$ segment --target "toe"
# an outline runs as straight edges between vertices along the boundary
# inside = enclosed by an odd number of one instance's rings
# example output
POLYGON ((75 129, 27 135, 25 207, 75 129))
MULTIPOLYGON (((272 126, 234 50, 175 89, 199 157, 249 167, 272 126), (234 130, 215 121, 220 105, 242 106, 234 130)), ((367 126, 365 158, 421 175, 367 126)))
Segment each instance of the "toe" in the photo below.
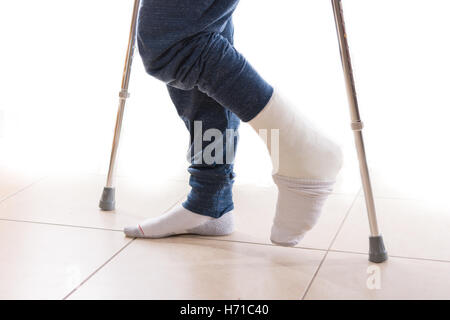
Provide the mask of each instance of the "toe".
POLYGON ((143 235, 139 228, 139 227, 135 226, 137 227, 125 227, 123 231, 124 231, 125 235, 129 237, 139 237, 139 238, 143 237, 143 235))
POLYGON ((300 241, 296 239, 292 240, 288 240, 282 241, 276 240, 272 238, 270 239, 273 244, 286 247, 293 247, 297 245, 300 241))

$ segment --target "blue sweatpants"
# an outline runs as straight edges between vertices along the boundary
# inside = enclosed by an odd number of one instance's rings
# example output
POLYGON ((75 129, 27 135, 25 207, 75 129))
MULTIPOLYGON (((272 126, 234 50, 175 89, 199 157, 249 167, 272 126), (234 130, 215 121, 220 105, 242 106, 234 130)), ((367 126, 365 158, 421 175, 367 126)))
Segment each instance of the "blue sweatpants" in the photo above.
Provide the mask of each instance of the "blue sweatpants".
POLYGON ((246 122, 254 118, 266 105, 274 90, 233 46, 233 30, 232 15, 239 1, 235 0, 142 0, 138 23, 137 38, 139 50, 147 73, 166 83, 171 98, 179 115, 184 122, 191 135, 191 146, 188 151, 191 162, 189 169, 191 190, 183 206, 192 212, 217 218, 233 209, 232 188, 234 179, 233 164, 234 156, 226 156, 226 150, 232 149, 234 155, 238 138, 237 134, 229 135, 231 131, 237 132, 240 120, 246 122), (199 134, 203 136, 208 129, 219 130, 222 135, 222 147, 214 150, 223 154, 214 154, 214 159, 223 161, 199 161, 203 153, 213 141, 202 138, 200 147, 194 145, 199 134))

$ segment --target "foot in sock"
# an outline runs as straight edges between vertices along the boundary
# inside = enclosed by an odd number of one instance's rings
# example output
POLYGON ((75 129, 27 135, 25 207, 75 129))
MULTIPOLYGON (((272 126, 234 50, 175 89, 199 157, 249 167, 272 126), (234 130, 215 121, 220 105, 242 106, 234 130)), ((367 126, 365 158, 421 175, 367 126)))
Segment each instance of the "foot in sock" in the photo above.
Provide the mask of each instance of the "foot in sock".
POLYGON ((265 129, 268 133, 273 129, 278 131, 278 151, 269 139, 266 143, 269 151, 275 150, 276 155, 272 151, 273 173, 273 179, 278 188, 278 197, 275 216, 271 233, 271 241, 276 244, 287 246, 295 246, 316 223, 320 215, 326 199, 331 192, 337 175, 342 165, 342 153, 340 147, 322 133, 310 122, 292 105, 281 97, 278 92, 274 91, 273 96, 263 110, 253 119, 248 123, 257 131, 265 129))
POLYGON ((208 236, 219 236, 231 234, 234 230, 234 217, 231 211, 226 213, 217 219, 210 217, 194 213, 186 209, 182 205, 178 205, 157 218, 150 218, 133 227, 125 227, 124 232, 128 237, 147 238, 161 238, 181 234, 194 234, 208 236))

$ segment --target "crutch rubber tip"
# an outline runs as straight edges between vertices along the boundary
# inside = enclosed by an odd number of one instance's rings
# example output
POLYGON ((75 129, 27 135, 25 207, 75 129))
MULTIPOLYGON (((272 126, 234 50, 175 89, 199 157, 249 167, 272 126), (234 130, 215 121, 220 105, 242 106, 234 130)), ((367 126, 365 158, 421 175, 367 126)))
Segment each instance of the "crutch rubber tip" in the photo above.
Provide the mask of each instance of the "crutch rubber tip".
POLYGON ((101 198, 99 204, 100 209, 104 211, 111 211, 115 209, 115 188, 111 187, 104 187, 101 198))
POLYGON ((369 239, 369 261, 372 262, 377 263, 381 263, 387 260, 388 258, 387 252, 384 245, 383 239, 381 235, 377 236, 370 236, 369 239))

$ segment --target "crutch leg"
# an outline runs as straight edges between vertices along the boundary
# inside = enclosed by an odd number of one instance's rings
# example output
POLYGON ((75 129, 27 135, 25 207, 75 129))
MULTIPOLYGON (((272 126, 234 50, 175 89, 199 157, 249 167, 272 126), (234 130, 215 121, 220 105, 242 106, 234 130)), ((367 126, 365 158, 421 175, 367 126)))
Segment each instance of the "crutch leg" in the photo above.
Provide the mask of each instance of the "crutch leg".
POLYGON ((378 227, 373 194, 370 179, 362 133, 363 123, 360 118, 357 98, 349 50, 341 0, 331 0, 334 14, 335 21, 341 56, 341 60, 344 73, 348 99, 350 107, 351 121, 351 127, 353 131, 359 163, 362 182, 368 215, 370 231, 369 244, 369 259, 371 262, 380 263, 387 260, 387 253, 384 246, 383 239, 378 227))
POLYGON ((119 94, 119 105, 117 115, 111 154, 106 185, 104 188, 99 204, 100 209, 107 211, 115 210, 115 199, 114 176, 121 130, 126 101, 129 96, 128 89, 132 63, 134 53, 136 32, 137 18, 140 4, 140 0, 135 0, 133 9, 131 26, 130 30, 127 50, 124 69, 122 79, 121 90, 119 94))

